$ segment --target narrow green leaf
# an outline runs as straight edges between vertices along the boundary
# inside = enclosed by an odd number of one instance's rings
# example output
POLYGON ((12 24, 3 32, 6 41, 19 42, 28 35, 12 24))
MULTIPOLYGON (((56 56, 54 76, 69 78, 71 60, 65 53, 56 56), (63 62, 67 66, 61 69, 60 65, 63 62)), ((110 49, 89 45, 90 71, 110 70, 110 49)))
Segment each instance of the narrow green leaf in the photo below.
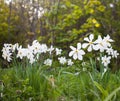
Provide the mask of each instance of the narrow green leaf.
POLYGON ((97 87, 104 96, 104 97, 108 96, 108 93, 98 82, 94 81, 95 86, 97 87))
POLYGON ((119 87, 116 89, 110 94, 106 97, 104 101, 110 101, 113 96, 120 90, 120 87, 119 87))

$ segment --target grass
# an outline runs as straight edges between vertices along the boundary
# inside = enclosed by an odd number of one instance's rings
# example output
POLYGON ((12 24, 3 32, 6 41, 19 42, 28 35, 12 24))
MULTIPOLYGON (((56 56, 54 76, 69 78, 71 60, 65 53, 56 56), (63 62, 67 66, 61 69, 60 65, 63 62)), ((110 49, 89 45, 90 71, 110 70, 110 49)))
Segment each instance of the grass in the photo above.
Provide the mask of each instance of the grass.
POLYGON ((120 97, 119 92, 120 94, 120 71, 113 73, 109 71, 108 71, 102 76, 101 72, 100 72, 93 70, 88 70, 84 71, 80 69, 81 65, 74 66, 70 67, 57 67, 50 69, 46 68, 45 66, 39 65, 33 65, 23 66, 19 64, 16 66, 12 66, 12 68, 6 69, 1 69, 0 72, 0 78, 3 83, 4 83, 4 87, 0 90, 3 95, 0 100, 7 101, 119 101, 120 97))

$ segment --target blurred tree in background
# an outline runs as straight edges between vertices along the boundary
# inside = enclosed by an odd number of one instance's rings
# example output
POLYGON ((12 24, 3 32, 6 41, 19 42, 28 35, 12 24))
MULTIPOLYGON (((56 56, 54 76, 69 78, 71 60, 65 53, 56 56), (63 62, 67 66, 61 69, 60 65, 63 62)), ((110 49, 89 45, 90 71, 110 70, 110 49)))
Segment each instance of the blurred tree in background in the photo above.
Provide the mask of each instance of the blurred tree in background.
POLYGON ((71 1, 65 0, 61 2, 60 1, 54 6, 53 7, 49 13, 47 13, 47 19, 48 17, 47 21, 46 19, 48 28, 50 30, 52 37, 51 39, 55 41, 56 42, 53 42, 56 46, 61 45, 62 45, 63 48, 68 48, 70 44, 73 44, 79 41, 82 41, 82 39, 87 33, 92 32, 97 32, 97 28, 101 26, 94 16, 95 14, 96 16, 96 12, 103 12, 105 8, 101 3, 100 1, 96 0, 97 1, 92 0, 86 1, 87 0, 81 1, 77 0, 73 2, 71 1), (64 47, 63 45, 64 43, 64 47))
MULTIPOLYGON (((36 39, 42 42, 59 47, 62 47, 62 49, 69 49, 69 46, 72 45, 76 44, 78 42, 82 42, 82 39, 89 33, 94 33, 95 35, 100 34, 105 35, 110 34, 110 35, 115 41, 114 46, 120 53, 120 48, 118 47, 120 42, 119 37, 120 39, 120 27, 119 29, 120 23, 119 19, 120 17, 120 1, 118 0, 7 0, 11 2, 5 3, 5 0, 0 0, 0 45, 0 50, 5 42, 13 43, 17 43, 17 42, 23 45, 26 45, 26 43, 30 43, 34 40, 36 39)), ((117 64, 118 66, 120 58, 116 64, 117 64)))

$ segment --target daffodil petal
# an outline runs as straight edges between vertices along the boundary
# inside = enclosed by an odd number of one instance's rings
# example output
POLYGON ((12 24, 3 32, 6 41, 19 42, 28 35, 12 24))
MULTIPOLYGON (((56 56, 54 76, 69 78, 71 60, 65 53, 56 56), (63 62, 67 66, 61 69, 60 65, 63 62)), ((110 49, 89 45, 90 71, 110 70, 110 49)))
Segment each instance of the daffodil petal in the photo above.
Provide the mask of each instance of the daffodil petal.
POLYGON ((71 51, 69 54, 70 58, 74 53, 74 51, 71 51))
POLYGON ((81 49, 81 43, 79 43, 78 42, 77 47, 78 50, 81 49))
POLYGON ((90 33, 89 38, 91 42, 94 38, 94 35, 92 34, 91 35, 90 33))
POLYGON ((87 50, 89 51, 87 52, 91 52, 92 50, 92 46, 90 45, 87 50))
POLYGON ((90 41, 87 37, 83 39, 86 41, 89 42, 90 41))
POLYGON ((74 60, 78 59, 77 58, 77 54, 74 54, 73 57, 74 60))
POLYGON ((82 50, 81 50, 77 53, 83 55, 86 53, 82 50))
POLYGON ((82 60, 83 59, 82 55, 78 54, 78 60, 82 60))
POLYGON ((86 48, 89 44, 87 43, 83 43, 82 46, 82 48, 86 48))
POLYGON ((73 50, 76 50, 76 48, 72 46, 69 47, 73 50))

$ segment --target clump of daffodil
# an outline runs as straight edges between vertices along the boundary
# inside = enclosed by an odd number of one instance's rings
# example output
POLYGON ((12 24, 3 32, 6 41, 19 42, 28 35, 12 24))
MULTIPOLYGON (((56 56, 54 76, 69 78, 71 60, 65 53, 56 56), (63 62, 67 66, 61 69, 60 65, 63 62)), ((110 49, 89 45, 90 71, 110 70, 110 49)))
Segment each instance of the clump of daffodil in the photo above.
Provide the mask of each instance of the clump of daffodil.
MULTIPOLYGON (((65 56, 61 56, 62 52, 62 49, 59 48, 55 48, 51 45, 48 49, 48 47, 46 44, 42 44, 37 41, 38 40, 34 40, 32 44, 33 45, 29 45, 25 48, 22 47, 22 45, 20 45, 17 43, 13 45, 11 44, 4 44, 4 46, 2 50, 2 57, 9 62, 11 62, 14 55, 16 60, 18 57, 19 59, 23 60, 21 59, 27 58, 30 64, 32 64, 38 61, 42 54, 47 56, 46 54, 52 55, 59 56, 57 60, 58 60, 60 64, 65 65, 71 66, 75 63, 71 60, 73 59, 66 59, 66 57, 65 56), (14 54, 15 52, 15 56, 14 54)), ((100 35, 99 34, 97 39, 94 38, 94 34, 93 33, 88 36, 84 38, 84 41, 86 42, 80 43, 78 42, 76 47, 70 45, 71 51, 69 52, 69 56, 73 58, 75 62, 76 59, 77 60, 82 61, 84 57, 87 53, 88 52, 96 51, 104 54, 101 59, 102 63, 105 67, 109 65, 107 64, 110 64, 110 60, 113 58, 117 58, 119 54, 120 53, 116 52, 118 51, 113 49, 111 43, 115 41, 111 39, 109 35, 103 37, 100 35), (87 52, 84 51, 87 49, 87 52)), ((48 56, 46 60, 46 57, 43 64, 47 66, 52 66, 54 60, 49 57, 48 56)), ((96 19, 89 19, 87 20, 91 23, 97 24, 98 23, 96 19)))

